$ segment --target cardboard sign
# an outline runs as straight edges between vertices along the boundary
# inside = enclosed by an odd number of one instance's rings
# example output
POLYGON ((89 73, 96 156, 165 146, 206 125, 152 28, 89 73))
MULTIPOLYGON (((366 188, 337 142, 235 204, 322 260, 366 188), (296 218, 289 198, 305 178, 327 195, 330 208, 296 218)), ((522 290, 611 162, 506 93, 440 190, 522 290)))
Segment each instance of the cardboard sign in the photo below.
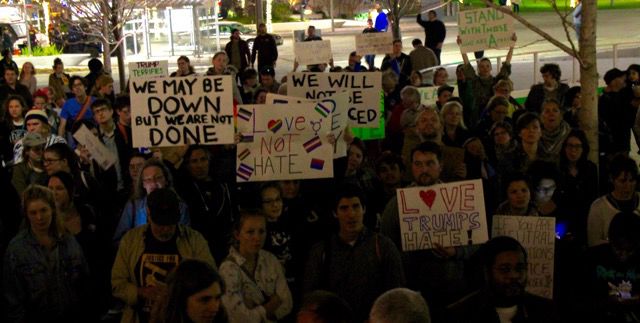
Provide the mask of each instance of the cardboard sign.
POLYGON ((104 170, 106 170, 112 166, 117 162, 117 157, 84 125, 81 125, 78 129, 73 135, 79 144, 83 145, 88 150, 91 155, 91 158, 104 170))
MULTIPOLYGON (((437 93, 439 86, 430 86, 428 87, 417 87, 417 89, 420 94, 421 104, 427 107, 431 106, 436 104, 438 97, 437 93)), ((455 97, 459 96, 458 91, 457 85, 451 85, 454 89, 452 95, 455 97)))
POLYGON ((344 133, 345 133, 348 121, 346 110, 348 103, 348 95, 344 92, 328 98, 316 101, 270 93, 267 94, 266 100, 266 104, 282 104, 305 103, 319 103, 332 108, 331 119, 331 133, 335 136, 334 153, 333 158, 335 159, 347 156, 347 144, 344 139, 344 133))
POLYGON ((431 249, 435 242, 445 247, 478 244, 488 241, 488 232, 482 183, 480 179, 432 185, 428 187, 412 187, 397 190, 397 195, 402 246, 403 251, 431 249))
POLYGON ((158 61, 131 62, 129 62, 129 76, 132 80, 134 78, 147 77, 165 77, 169 75, 168 70, 168 60, 162 60, 158 61))
POLYGON ((375 33, 370 33, 356 34, 355 39, 356 49, 356 53, 361 56, 366 55, 373 54, 387 54, 392 53, 393 49, 393 34, 390 32, 379 32, 375 33))
POLYGON ((331 110, 329 106, 313 103, 299 103, 301 104, 249 105, 238 105, 238 131, 242 136, 241 142, 237 146, 237 182, 302 179, 323 178, 333 177, 333 146, 327 142, 326 136, 331 128, 331 110))
POLYGON ((459 34, 462 41, 460 48, 463 53, 478 51, 488 49, 496 49, 509 47, 514 44, 512 37, 515 31, 513 25, 513 18, 503 13, 492 8, 486 8, 482 9, 460 11, 458 19, 459 34))
POLYGON ((294 42, 294 48, 295 58, 297 62, 301 65, 306 65, 328 63, 332 58, 332 53, 330 40, 322 40, 320 41, 294 42))
POLYGON ((344 90, 348 93, 349 99, 349 104, 347 111, 350 126, 366 128, 375 128, 379 127, 380 113, 381 73, 377 72, 345 73, 323 73, 301 72, 299 73, 288 73, 287 92, 290 96, 316 100, 330 97, 344 90))
POLYGON ((169 146, 174 146, 196 144, 205 145, 234 143, 233 106, 233 88, 231 76, 224 75, 220 76, 197 76, 174 78, 155 78, 131 79, 132 133, 134 147, 169 146))
POLYGON ((528 280, 526 290, 533 294, 550 299, 554 298, 553 297, 554 257, 555 235, 555 218, 551 217, 523 216, 499 216, 497 215, 493 217, 492 237, 501 236, 509 236, 519 241, 527 251, 528 261, 528 280))

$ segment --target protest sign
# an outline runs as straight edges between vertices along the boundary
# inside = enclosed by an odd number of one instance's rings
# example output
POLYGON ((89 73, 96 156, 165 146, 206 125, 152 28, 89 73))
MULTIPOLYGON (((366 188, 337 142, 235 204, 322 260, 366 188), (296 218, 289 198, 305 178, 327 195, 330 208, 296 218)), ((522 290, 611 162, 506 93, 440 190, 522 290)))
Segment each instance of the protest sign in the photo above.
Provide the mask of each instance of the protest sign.
POLYGON ((505 48, 514 44, 512 37, 515 31, 513 25, 513 18, 499 11, 492 8, 460 11, 458 19, 459 31, 460 37, 462 42, 460 48, 463 53, 492 49, 505 48))
POLYGON ((129 62, 129 76, 132 80, 134 78, 145 77, 164 77, 168 76, 168 60, 161 60, 159 61, 129 62))
POLYGON ((361 56, 365 55, 386 54, 392 53, 393 49, 393 34, 390 32, 379 32, 377 33, 370 33, 356 34, 355 39, 356 49, 356 53, 361 56))
MULTIPOLYGON (((417 89, 420 94, 420 99, 421 97, 420 103, 423 105, 428 107, 436 104, 438 97, 437 93, 439 86, 430 86, 428 87, 417 87, 417 89)), ((458 97, 458 90, 457 85, 452 85, 453 89, 452 97, 458 97)))
POLYGON ((397 190, 397 196, 402 247, 403 251, 431 249, 435 242, 445 247, 478 244, 488 240, 488 232, 482 183, 480 179, 442 184, 438 184, 427 187, 412 187, 397 190))
POLYGON ((554 256, 555 232, 555 218, 551 217, 523 216, 509 216, 497 215, 493 217, 492 232, 492 237, 501 236, 509 236, 519 241, 527 251, 528 269, 528 278, 526 290, 533 294, 550 299, 553 299, 554 256))
POLYGON ((335 140, 334 149, 334 159, 344 157, 347 155, 347 144, 344 139, 344 133, 345 133, 348 121, 346 110, 348 103, 348 94, 343 92, 343 93, 336 94, 329 98, 322 99, 317 101, 304 99, 276 94, 268 93, 266 99, 266 104, 281 104, 304 103, 313 103, 317 102, 331 108, 331 132, 334 136, 335 140))
POLYGON ((315 64, 328 63, 332 58, 332 53, 330 40, 320 40, 318 41, 294 42, 294 46, 295 60, 301 65, 308 65, 315 64))
POLYGON ((290 96, 316 100, 330 97, 344 90, 348 93, 349 101, 347 112, 349 120, 349 125, 354 127, 375 128, 379 127, 380 113, 381 73, 377 72, 347 73, 322 73, 300 72, 300 73, 288 73, 287 91, 290 96))
POLYGON ((196 144, 204 145, 219 144, 230 144, 234 143, 232 84, 231 76, 223 75, 219 76, 198 76, 175 78, 155 78, 131 79, 132 133, 134 147, 169 146, 196 144))
POLYGON ((111 152, 85 125, 81 125, 78 129, 73 135, 77 142, 82 145, 88 150, 90 154, 92 159, 96 161, 99 166, 104 170, 106 170, 115 164, 117 161, 116 155, 111 152))
POLYGON ((281 104, 267 105, 238 105, 238 131, 242 136, 241 142, 237 146, 237 182, 299 179, 328 178, 333 176, 333 146, 327 142, 326 136, 331 127, 331 107, 315 103, 294 103, 285 105, 281 104))

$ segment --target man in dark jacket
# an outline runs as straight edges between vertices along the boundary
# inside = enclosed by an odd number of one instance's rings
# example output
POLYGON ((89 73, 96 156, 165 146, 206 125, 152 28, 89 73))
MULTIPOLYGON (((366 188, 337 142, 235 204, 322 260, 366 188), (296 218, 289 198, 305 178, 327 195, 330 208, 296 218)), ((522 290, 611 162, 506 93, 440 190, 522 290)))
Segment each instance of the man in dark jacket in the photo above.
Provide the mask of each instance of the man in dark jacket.
POLYGON ((9 67, 4 68, 4 74, 3 74, 5 82, 0 86, 0 104, 4 104, 4 101, 11 95, 17 95, 22 97, 26 105, 25 109, 29 109, 33 107, 33 98, 28 88, 24 85, 18 82, 18 69, 14 67, 9 67))
POLYGON ((240 73, 244 71, 247 67, 251 58, 251 53, 248 46, 247 42, 241 39, 239 30, 233 28, 231 35, 230 40, 225 47, 225 51, 229 59, 229 64, 237 68, 240 73))
POLYGON ((433 51, 436 55, 438 62, 441 62, 440 56, 442 48, 443 43, 446 36, 446 28, 443 22, 437 19, 437 13, 433 10, 428 11, 428 20, 426 21, 422 19, 421 14, 417 14, 417 23, 423 27, 425 32, 425 46, 433 51))
POLYGON ((276 42, 274 37, 266 32, 266 25, 262 23, 258 25, 258 36, 255 38, 251 52, 251 66, 253 69, 256 58, 257 53, 258 66, 257 70, 261 71, 264 66, 270 66, 275 67, 278 56, 278 52, 276 42))

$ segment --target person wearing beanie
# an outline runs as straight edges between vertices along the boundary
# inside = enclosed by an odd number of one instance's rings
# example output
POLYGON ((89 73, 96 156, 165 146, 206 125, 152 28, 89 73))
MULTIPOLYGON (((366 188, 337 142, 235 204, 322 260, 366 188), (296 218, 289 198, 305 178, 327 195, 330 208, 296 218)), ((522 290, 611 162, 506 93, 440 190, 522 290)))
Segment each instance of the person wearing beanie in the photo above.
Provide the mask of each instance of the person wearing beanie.
MULTIPOLYGON (((67 143, 64 138, 52 133, 50 124, 48 123, 49 119, 45 111, 36 109, 30 109, 25 116, 25 122, 27 133, 39 133, 45 140, 45 144, 44 149, 56 143, 67 143)), ((13 150, 14 157, 13 159, 15 165, 23 162, 24 138, 16 143, 13 150)))
POLYGON ((44 162, 43 158, 44 152, 44 147, 46 140, 40 133, 32 132, 26 135, 22 140, 24 147, 22 151, 22 163, 15 165, 12 169, 12 183, 19 194, 21 194, 29 185, 33 184, 46 185, 47 181, 47 175, 44 168, 44 162))

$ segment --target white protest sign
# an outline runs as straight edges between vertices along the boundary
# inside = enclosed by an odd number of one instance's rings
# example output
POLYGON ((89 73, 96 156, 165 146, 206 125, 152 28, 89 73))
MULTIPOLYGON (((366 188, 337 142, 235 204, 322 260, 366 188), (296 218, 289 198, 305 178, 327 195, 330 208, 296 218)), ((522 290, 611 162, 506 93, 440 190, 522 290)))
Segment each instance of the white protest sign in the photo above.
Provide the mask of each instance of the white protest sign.
POLYGON ((378 128, 380 115, 381 73, 377 72, 345 73, 322 73, 300 72, 300 73, 288 73, 287 91, 288 95, 303 98, 317 100, 327 98, 343 91, 348 92, 348 100, 347 115, 349 119, 349 125, 354 127, 369 128, 378 128))
POLYGON ((381 54, 387 54, 392 53, 393 49, 393 34, 390 32, 377 32, 371 33, 356 34, 355 39, 356 48, 356 52, 358 55, 381 54))
POLYGON ((412 187, 397 190, 397 195, 402 247, 403 251, 417 250, 434 248, 433 244, 437 243, 445 247, 478 244, 488 240, 488 232, 482 183, 480 179, 442 184, 438 184, 427 187, 412 187))
POLYGON ((134 147, 173 146, 196 144, 205 145, 234 143, 233 106, 233 92, 231 76, 223 75, 219 76, 197 76, 174 78, 155 78, 131 79, 132 133, 134 147))
POLYGON ((281 104, 304 103, 316 103, 331 108, 331 132, 334 136, 335 140, 333 159, 344 157, 347 155, 347 144, 344 137, 348 121, 346 109, 348 105, 348 94, 343 92, 332 96, 332 97, 319 100, 310 100, 287 96, 272 93, 268 93, 266 99, 266 104, 281 104))
POLYGON ((116 156, 84 125, 81 125, 78 129, 73 135, 77 142, 84 146, 88 150, 91 155, 91 158, 96 161, 99 166, 104 170, 106 170, 112 166, 117 162, 116 156))
POLYGON ((145 77, 164 77, 168 76, 168 60, 160 60, 158 61, 129 62, 129 76, 132 80, 134 78, 145 77))
POLYGON ((237 169, 236 178, 237 182, 320 178, 328 178, 333 176, 333 146, 327 142, 326 136, 331 127, 330 107, 313 103, 294 103, 285 105, 281 104, 267 105, 238 105, 237 131, 242 134, 242 140, 237 145, 237 169))
POLYGON ((503 13, 492 8, 460 11, 458 19, 459 33, 462 42, 460 48, 463 53, 478 51, 488 49, 496 49, 509 47, 514 44, 512 37, 515 31, 513 25, 513 18, 503 13))
MULTIPOLYGON (((420 99, 421 97, 420 103, 423 105, 428 107, 437 103, 438 96, 437 94, 439 86, 430 86, 428 87, 417 87, 417 89, 420 94, 420 99)), ((453 91, 451 96, 455 97, 459 96, 458 91, 457 85, 452 85, 453 91)))
POLYGON ((533 294, 550 299, 554 298, 553 297, 554 257, 555 239, 555 218, 551 217, 525 216, 509 216, 495 215, 493 218, 492 233, 492 237, 501 236, 509 236, 519 241, 527 251, 528 269, 528 280, 526 290, 533 294))
POLYGON ((295 58, 297 62, 301 65, 308 65, 315 64, 328 63, 332 58, 332 52, 330 40, 321 40, 317 41, 294 42, 294 48, 295 58))

